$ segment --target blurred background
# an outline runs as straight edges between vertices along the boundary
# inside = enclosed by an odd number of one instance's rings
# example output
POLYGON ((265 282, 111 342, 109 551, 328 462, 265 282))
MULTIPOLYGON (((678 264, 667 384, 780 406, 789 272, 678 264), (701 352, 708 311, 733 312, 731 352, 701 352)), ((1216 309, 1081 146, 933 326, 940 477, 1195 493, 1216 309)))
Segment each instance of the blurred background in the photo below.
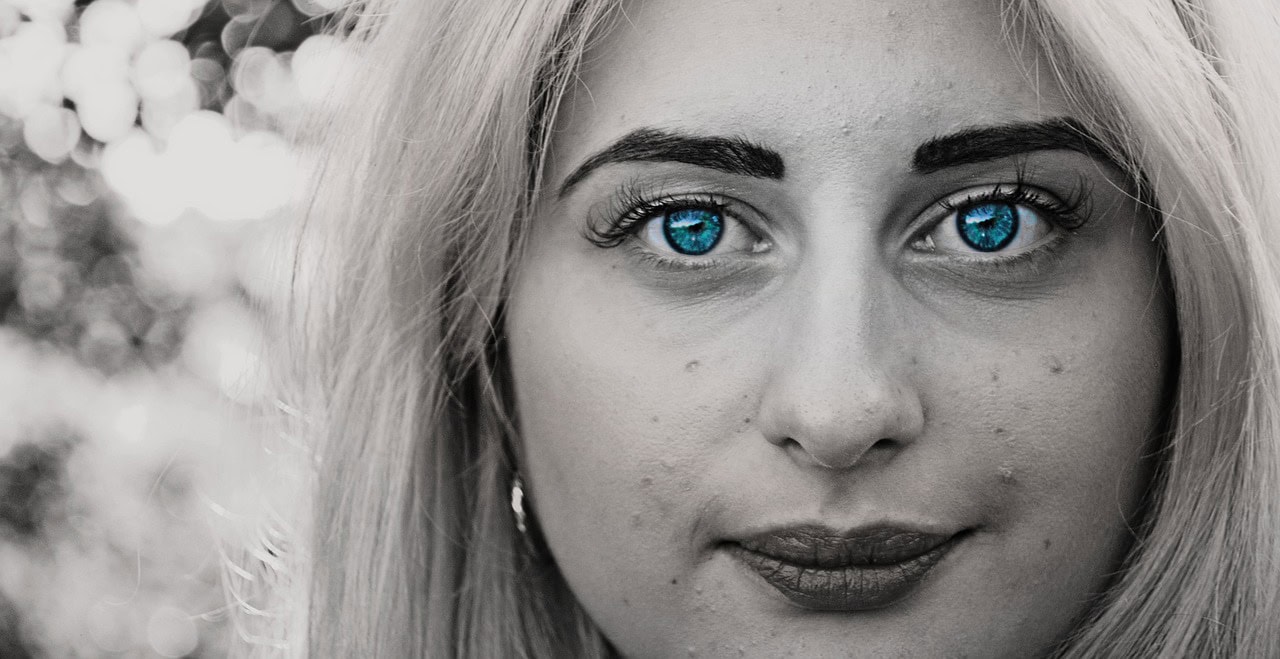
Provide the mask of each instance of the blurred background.
POLYGON ((348 55, 341 40, 319 34, 340 0, 0 0, 0 657, 223 657, 239 626, 231 611, 253 601, 253 576, 240 571, 228 550, 261 522, 263 498, 286 502, 295 484, 273 472, 259 423, 272 409, 261 349, 263 322, 288 289, 289 243, 284 223, 306 173, 306 157, 286 139, 302 113, 333 92, 339 63, 348 55))

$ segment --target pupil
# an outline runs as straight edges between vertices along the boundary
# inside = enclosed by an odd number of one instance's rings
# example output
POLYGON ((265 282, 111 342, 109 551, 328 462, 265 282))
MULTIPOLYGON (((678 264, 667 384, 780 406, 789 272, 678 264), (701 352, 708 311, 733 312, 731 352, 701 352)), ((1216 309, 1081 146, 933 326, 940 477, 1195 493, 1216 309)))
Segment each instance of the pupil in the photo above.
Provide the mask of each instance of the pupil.
POLYGON ((1019 228, 1019 221, 1016 209, 1012 204, 997 203, 977 205, 958 213, 956 219, 958 232, 967 245, 979 251, 988 252, 998 251, 1011 243, 1019 228))
POLYGON ((718 242, 723 231, 723 223, 718 213, 703 209, 682 209, 668 214, 663 225, 664 234, 670 246, 679 253, 687 255, 703 255, 710 251, 718 242))

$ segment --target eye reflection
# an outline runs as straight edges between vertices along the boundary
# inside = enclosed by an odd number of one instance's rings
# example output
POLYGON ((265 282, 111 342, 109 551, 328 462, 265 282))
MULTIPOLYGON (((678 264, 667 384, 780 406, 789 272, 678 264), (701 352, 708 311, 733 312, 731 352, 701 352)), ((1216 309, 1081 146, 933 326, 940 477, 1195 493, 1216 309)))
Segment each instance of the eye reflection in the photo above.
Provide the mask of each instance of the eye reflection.
POLYGON ((1036 211, 1027 205, 1001 202, 986 202, 960 207, 941 222, 926 236, 926 242, 933 250, 954 253, 989 253, 1022 251, 1041 242, 1055 230, 1054 225, 1047 221, 1036 211))
POLYGON ((719 213, 706 209, 688 208, 665 213, 660 222, 652 221, 648 227, 651 234, 659 225, 665 244, 680 254, 698 256, 710 252, 719 242, 724 232, 724 222, 719 213))
POLYGON ((743 226, 741 222, 716 207, 678 206, 660 210, 644 222, 636 236, 655 252, 695 257, 710 255, 717 252, 755 252, 758 240, 752 231, 743 226))

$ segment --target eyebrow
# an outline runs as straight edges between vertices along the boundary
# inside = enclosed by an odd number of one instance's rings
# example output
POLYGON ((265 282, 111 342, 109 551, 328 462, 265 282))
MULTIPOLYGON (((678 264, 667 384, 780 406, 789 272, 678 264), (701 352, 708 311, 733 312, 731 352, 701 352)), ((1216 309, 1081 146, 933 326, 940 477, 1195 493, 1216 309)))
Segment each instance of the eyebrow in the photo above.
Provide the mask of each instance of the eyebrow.
MULTIPOLYGON (((591 156, 571 173, 561 184, 558 195, 562 198, 597 169, 609 164, 629 162, 678 162, 738 175, 778 180, 785 176, 784 160, 778 152, 747 140, 735 137, 698 136, 653 128, 640 128, 629 133, 605 149, 591 156)), ((1016 123, 970 128, 928 140, 915 149, 911 168, 918 173, 926 174, 953 167, 1000 159, 1041 150, 1072 150, 1088 155, 1120 169, 1107 149, 1076 120, 1069 118, 1056 118, 1043 121, 1016 123)))
POLYGON ((635 161, 644 162, 677 162, 720 171, 731 174, 778 180, 784 178, 785 168, 783 158, 775 151, 741 138, 694 136, 673 131, 650 128, 641 128, 629 133, 602 151, 590 157, 565 179, 559 190, 559 197, 563 198, 576 185, 586 178, 595 170, 607 164, 635 161))
POLYGON ((1070 118, 1056 118, 1050 120, 971 128, 947 135, 933 138, 917 147, 912 162, 912 169, 919 173, 926 174, 952 167, 1000 159, 1036 151, 1051 150, 1070 150, 1079 152, 1121 169, 1108 150, 1077 121, 1070 118))

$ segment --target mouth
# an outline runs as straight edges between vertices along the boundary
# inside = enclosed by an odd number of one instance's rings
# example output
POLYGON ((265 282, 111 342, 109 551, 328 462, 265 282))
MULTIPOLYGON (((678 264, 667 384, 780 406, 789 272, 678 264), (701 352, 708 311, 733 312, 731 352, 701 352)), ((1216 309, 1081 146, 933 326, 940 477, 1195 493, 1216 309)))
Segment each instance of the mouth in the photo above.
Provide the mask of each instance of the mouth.
POLYGON ((824 526, 806 525, 772 530, 721 544, 722 548, 794 604, 802 608, 818 611, 853 612, 884 608, 905 599, 925 581, 935 566, 967 535, 967 531, 948 535, 892 526, 882 526, 841 532, 824 526))

